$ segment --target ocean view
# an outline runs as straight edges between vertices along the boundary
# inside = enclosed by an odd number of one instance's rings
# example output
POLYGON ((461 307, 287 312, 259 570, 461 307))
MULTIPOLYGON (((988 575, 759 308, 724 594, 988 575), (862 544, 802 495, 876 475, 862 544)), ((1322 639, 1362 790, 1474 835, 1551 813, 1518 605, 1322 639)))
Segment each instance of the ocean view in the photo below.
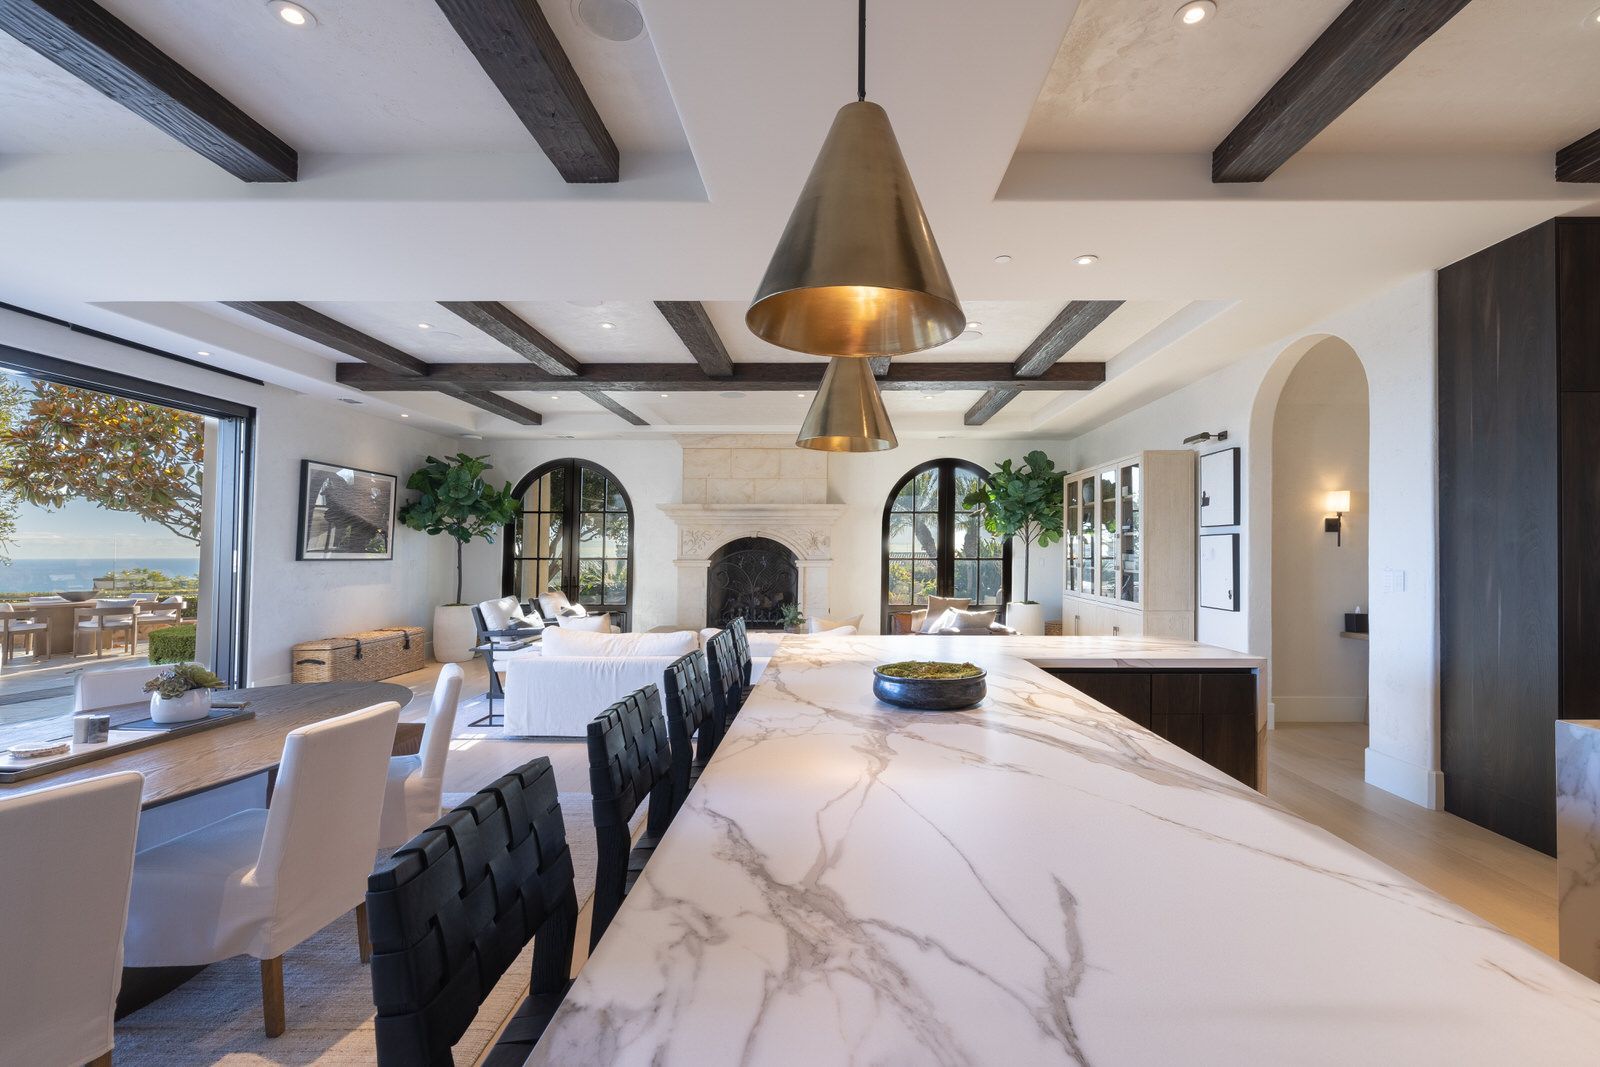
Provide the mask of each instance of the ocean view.
POLYGON ((195 556, 187 558, 53 558, 15 559, 8 565, 0 566, 0 593, 40 593, 61 590, 89 590, 95 579, 106 575, 114 570, 147 569, 158 571, 171 577, 192 579, 198 576, 199 558, 195 556))

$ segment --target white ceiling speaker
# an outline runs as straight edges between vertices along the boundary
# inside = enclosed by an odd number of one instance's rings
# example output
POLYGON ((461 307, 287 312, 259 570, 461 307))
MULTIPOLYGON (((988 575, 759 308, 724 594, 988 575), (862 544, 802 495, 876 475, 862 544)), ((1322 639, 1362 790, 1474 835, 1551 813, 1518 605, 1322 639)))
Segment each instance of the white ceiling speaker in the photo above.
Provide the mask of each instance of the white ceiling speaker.
POLYGON ((624 42, 634 40, 644 32, 644 23, 641 12, 631 0, 572 0, 572 12, 579 23, 601 38, 615 42, 624 42))

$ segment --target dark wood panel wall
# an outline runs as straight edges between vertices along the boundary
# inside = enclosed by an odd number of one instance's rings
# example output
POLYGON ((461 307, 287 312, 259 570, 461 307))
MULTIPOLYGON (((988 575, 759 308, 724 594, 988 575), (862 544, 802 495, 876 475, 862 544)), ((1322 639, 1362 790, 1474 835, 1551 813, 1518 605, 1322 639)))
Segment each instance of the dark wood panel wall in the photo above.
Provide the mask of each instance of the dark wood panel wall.
POLYGON ((1441 745, 1446 810, 1552 855, 1555 843, 1554 720, 1600 714, 1600 567, 1595 548, 1600 539, 1600 332, 1600 220, 1553 220, 1446 268, 1439 275, 1439 575, 1441 634, 1441 745))

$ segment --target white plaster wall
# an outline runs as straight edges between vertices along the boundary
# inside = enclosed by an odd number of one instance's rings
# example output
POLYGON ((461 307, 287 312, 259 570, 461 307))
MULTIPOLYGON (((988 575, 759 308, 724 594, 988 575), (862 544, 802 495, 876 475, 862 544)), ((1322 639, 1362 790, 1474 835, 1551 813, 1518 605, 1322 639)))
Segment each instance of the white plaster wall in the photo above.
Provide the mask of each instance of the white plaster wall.
POLYGON ((429 453, 453 448, 451 442, 431 433, 367 415, 349 406, 314 400, 274 386, 259 386, 191 367, 10 312, 0 311, 0 342, 29 351, 253 406, 257 412, 248 638, 247 680, 254 685, 289 681, 291 646, 300 641, 337 633, 403 624, 430 627, 434 605, 450 597, 453 561, 445 541, 401 528, 397 532, 393 562, 295 562, 300 459, 312 458, 351 464, 404 477, 429 453))
POLYGON ((1365 375, 1355 351, 1338 338, 1327 338, 1305 355, 1291 372, 1278 402, 1272 440, 1272 701, 1277 722, 1363 722, 1366 716, 1367 642, 1340 637, 1344 613, 1366 606, 1368 545, 1368 402, 1365 375), (1344 517, 1341 538, 1324 531, 1328 491, 1350 490, 1353 507, 1344 517))
MULTIPOLYGON (((1019 458, 1033 448, 1042 448, 1060 465, 1067 454, 1065 441, 951 440, 909 440, 887 453, 829 455, 827 459, 827 502, 846 506, 835 528, 828 614, 838 618, 861 613, 863 631, 877 632, 880 607, 882 514, 889 491, 912 467, 931 459, 947 457, 966 459, 988 468, 1004 457, 1019 458)), ((634 629, 677 623, 676 525, 658 508, 663 503, 683 503, 682 445, 676 439, 616 439, 612 440, 502 441, 488 443, 483 450, 492 454, 497 476, 514 482, 541 463, 567 457, 586 459, 610 469, 622 482, 632 501, 635 517, 634 629)), ((1060 618, 1061 544, 1032 552, 1032 594, 1046 606, 1046 618, 1060 618)), ((498 594, 502 561, 499 545, 472 547, 468 569, 468 600, 498 594)), ((1021 551, 1018 545, 1014 570, 1014 594, 1021 597, 1021 551)))
POLYGON ((1204 430, 1229 430, 1229 445, 1241 446, 1245 521, 1241 534, 1243 609, 1235 614, 1202 609, 1197 623, 1199 640, 1266 657, 1272 659, 1271 538, 1272 433, 1279 394, 1298 360, 1326 336, 1338 336, 1353 348, 1366 372, 1369 394, 1369 573, 1367 597, 1371 630, 1368 673, 1369 745, 1366 754, 1366 781, 1427 807, 1443 805, 1438 749, 1436 282, 1432 271, 1400 281, 1387 290, 1244 357, 1220 371, 1073 440, 1072 466, 1080 467, 1144 449, 1181 447, 1182 437, 1204 430))

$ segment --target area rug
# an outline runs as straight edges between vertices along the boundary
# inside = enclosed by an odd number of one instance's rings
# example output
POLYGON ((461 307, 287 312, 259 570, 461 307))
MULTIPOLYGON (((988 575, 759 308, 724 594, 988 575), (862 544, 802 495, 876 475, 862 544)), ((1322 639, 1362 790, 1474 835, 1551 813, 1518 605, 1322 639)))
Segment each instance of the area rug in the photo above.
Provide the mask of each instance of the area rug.
MULTIPOLYGON (((116 1023, 115 1059, 118 1063, 189 1067, 205 1065, 375 1065, 374 1010, 367 967, 359 961, 353 911, 285 955, 284 975, 287 1029, 279 1038, 267 1039, 262 1028, 258 960, 244 955, 212 966, 180 988, 116 1023)), ((533 946, 529 945, 510 968, 479 1011, 475 1023, 455 1048, 455 1062, 464 1067, 473 1063, 488 1046, 501 1024, 526 995, 533 946)), ((593 892, 596 856, 590 795, 564 792, 560 800, 573 859, 578 900, 586 901, 593 892)), ((446 794, 444 807, 454 806, 471 794, 446 794)))

